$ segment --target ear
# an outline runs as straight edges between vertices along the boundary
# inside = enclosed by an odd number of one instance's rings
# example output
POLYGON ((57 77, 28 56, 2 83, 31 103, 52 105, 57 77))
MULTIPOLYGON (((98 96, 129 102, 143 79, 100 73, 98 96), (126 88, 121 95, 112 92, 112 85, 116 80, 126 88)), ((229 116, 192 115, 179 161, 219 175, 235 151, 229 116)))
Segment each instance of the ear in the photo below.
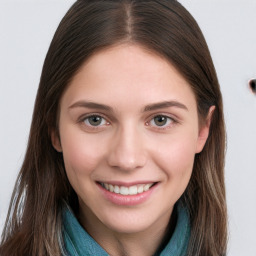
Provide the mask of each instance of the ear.
POLYGON ((56 130, 52 130, 51 133, 51 139, 53 147, 57 150, 55 151, 62 152, 62 148, 61 146, 60 139, 59 135, 56 130))
POLYGON ((215 106, 211 106, 208 113, 207 117, 205 121, 201 126, 199 130, 198 140, 197 141, 196 153, 200 153, 203 149, 208 137, 211 123, 213 113, 215 109, 215 106))

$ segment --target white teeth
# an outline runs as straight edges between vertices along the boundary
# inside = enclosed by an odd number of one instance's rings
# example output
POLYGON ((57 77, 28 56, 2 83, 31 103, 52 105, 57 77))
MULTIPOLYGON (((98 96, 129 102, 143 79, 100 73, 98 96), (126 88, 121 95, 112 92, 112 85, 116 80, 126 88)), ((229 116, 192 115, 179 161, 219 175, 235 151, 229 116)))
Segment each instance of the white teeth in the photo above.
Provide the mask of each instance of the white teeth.
POLYGON ((107 189, 111 192, 115 191, 114 190, 114 186, 110 184, 109 185, 109 189, 107 189))
POLYGON ((144 184, 134 185, 129 187, 121 186, 114 185, 105 183, 101 183, 102 187, 103 187, 107 190, 111 192, 113 192, 117 194, 128 195, 134 195, 142 193, 147 191, 151 188, 154 183, 144 184))
POLYGON ((144 191, 148 191, 150 187, 150 184, 146 184, 144 187, 144 191))
POLYGON ((129 188, 127 187, 121 186, 120 189, 119 193, 123 195, 128 195, 129 193, 129 188))
POLYGON ((115 193, 119 193, 120 189, 118 188, 120 187, 115 185, 114 187, 114 191, 115 193))
POLYGON ((129 194, 132 195, 136 195, 138 192, 137 186, 132 186, 130 187, 129 188, 129 194))
POLYGON ((143 186, 144 185, 140 185, 139 187, 138 185, 138 193, 142 193, 144 189, 143 186))

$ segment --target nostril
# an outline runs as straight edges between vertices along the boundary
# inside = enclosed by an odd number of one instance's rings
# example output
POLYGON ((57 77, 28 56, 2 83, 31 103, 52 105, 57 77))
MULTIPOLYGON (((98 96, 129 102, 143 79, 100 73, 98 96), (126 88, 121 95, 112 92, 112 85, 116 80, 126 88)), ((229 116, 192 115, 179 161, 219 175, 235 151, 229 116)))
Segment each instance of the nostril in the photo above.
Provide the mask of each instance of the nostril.
POLYGON ((256 79, 250 79, 248 83, 249 85, 249 87, 252 92, 252 93, 256 94, 256 79))

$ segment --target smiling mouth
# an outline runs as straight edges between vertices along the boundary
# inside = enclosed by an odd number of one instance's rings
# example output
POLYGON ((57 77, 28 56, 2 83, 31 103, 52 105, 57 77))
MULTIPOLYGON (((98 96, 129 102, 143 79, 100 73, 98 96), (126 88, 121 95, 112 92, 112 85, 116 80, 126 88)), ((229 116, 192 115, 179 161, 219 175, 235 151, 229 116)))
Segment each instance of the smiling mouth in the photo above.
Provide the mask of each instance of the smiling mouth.
POLYGON ((153 183, 142 184, 134 185, 128 187, 124 186, 120 186, 107 183, 98 182, 102 187, 108 191, 116 194, 127 195, 135 195, 140 194, 147 191, 155 185, 157 184, 157 182, 153 183))

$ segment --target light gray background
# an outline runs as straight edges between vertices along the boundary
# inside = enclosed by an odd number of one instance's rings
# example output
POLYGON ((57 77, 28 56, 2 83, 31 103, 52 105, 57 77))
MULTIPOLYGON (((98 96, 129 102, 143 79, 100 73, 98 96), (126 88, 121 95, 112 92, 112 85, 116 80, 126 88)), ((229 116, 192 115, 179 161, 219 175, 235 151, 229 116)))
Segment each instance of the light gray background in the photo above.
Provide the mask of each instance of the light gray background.
MULTIPOLYGON (((256 163, 256 97, 250 93, 247 87, 247 80, 256 76, 256 0, 182 0, 182 2, 197 20, 206 38, 216 67, 223 93, 228 139, 228 144, 226 166, 226 179, 230 229, 229 256, 256 256, 256 163)), ((23 159, 27 141, 35 96, 45 55, 54 32, 60 20, 74 1, 70 0, 61 0, 57 1, 49 0, 16 0, 0 1, 0 167, 0 233, 2 229, 15 179, 23 159)))

